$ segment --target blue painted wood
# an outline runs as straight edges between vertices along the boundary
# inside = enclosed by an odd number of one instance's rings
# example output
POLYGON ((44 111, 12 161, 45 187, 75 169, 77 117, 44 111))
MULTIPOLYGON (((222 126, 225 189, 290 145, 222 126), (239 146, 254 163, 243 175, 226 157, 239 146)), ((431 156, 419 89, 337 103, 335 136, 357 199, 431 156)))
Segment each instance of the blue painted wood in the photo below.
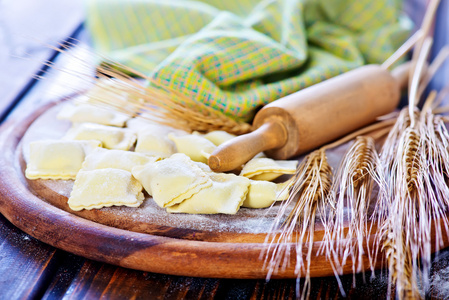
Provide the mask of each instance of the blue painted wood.
POLYGON ((84 19, 83 1, 73 0, 44 0, 40 1, 26 0, 19 1, 0 1, 0 124, 12 110, 35 84, 33 77, 42 71, 43 62, 47 60, 53 60, 56 56, 54 51, 48 46, 57 46, 70 36, 76 33, 84 19))
MULTIPOLYGON (((435 23, 434 40, 434 44, 432 50, 432 57, 433 59, 444 46, 449 47, 449 0, 441 0, 437 13, 437 17, 435 23)), ((430 88, 439 91, 445 87, 449 87, 449 59, 445 63, 435 75, 435 76, 431 83, 430 88)), ((446 99, 446 104, 449 104, 449 99, 446 99)))

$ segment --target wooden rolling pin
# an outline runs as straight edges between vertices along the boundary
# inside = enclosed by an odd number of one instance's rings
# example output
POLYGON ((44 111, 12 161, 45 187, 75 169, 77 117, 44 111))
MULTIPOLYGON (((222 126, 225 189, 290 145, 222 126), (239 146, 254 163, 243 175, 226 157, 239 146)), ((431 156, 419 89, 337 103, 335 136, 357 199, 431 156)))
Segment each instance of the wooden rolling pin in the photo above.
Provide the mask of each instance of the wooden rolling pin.
POLYGON ((239 136, 219 146, 211 155, 208 162, 211 169, 217 172, 229 171, 237 168, 264 150, 266 155, 275 159, 287 159, 311 150, 334 140, 375 121, 378 117, 391 112, 397 107, 400 99, 401 88, 407 85, 409 67, 407 63, 396 68, 391 73, 378 65, 367 65, 340 75, 297 92, 275 101, 265 106, 257 113, 253 122, 254 130, 250 133, 239 136))

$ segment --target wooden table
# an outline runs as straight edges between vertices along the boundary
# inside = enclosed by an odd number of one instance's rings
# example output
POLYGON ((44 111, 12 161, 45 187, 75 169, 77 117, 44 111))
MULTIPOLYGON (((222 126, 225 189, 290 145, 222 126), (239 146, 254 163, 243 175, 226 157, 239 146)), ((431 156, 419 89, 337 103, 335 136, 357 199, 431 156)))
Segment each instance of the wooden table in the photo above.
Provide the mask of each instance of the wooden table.
MULTIPOLYGON (((183 277, 149 273, 127 269, 86 259, 49 246, 22 232, 0 215, 0 299, 27 299, 31 298, 56 299, 62 298, 73 299, 190 299, 288 299, 295 298, 296 280, 241 280, 183 277)), ((0 121, 5 124, 31 111, 38 105, 55 99, 53 93, 70 93, 69 88, 59 85, 64 76, 59 71, 42 69, 42 61, 46 59, 53 61, 59 66, 66 66, 74 61, 67 56, 59 56, 47 47, 43 47, 40 42, 54 44, 71 36, 85 40, 84 31, 82 26, 83 12, 77 0, 67 1, 48 0, 33 4, 33 1, 0 2, 0 21, 2 14, 9 15, 10 21, 0 24, 0 30, 7 32, 2 38, 14 37, 14 41, 8 42, 7 57, 0 50, 0 96, 0 121), (19 20, 28 19, 28 26, 34 29, 31 33, 33 38, 14 34, 14 30, 21 31, 19 20), (32 78, 37 74, 42 74, 49 71, 48 80, 37 81, 32 78), (52 14, 52 18, 45 18, 47 11, 60 12, 52 14), (17 3, 28 4, 27 9, 17 3)), ((387 298, 387 276, 378 270, 373 280, 370 273, 340 277, 342 285, 349 299, 366 299, 387 298)), ((428 294, 429 298, 439 299, 449 297, 449 250, 443 250, 434 260, 432 271, 431 288, 428 294)), ((311 299, 336 299, 342 297, 335 277, 313 278, 312 283, 311 299)))

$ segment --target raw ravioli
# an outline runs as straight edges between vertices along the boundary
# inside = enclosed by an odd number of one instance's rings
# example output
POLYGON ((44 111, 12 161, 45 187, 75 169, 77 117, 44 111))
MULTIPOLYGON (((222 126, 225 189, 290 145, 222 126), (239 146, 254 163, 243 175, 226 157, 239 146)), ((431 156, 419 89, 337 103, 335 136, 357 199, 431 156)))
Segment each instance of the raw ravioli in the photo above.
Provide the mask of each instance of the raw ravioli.
POLYGON ((141 183, 145 189, 153 198, 156 203, 161 207, 168 207, 179 203, 197 193, 202 189, 211 186, 212 182, 208 175, 187 156, 181 153, 177 153, 166 159, 133 168, 132 173, 141 183))
POLYGON ((159 135, 161 134, 156 134, 150 131, 140 131, 138 134, 137 142, 135 150, 137 152, 145 154, 164 158, 169 157, 176 152, 175 149, 175 144, 165 136, 159 135))
POLYGON ((294 174, 298 163, 296 160, 275 160, 268 158, 260 158, 256 157, 247 162, 240 173, 241 176, 244 176, 254 180, 263 180, 270 181, 275 179, 284 174, 294 174))
POLYGON ((217 130, 219 131, 212 131, 202 136, 207 139, 213 143, 217 146, 218 146, 232 139, 236 136, 225 131, 221 131, 217 130))
POLYGON ((36 179, 40 178, 45 179, 74 179, 81 168, 84 160, 87 155, 96 148, 101 146, 101 142, 93 140, 89 141, 76 141, 54 140, 42 140, 29 143, 30 151, 30 155, 25 174, 28 179, 36 179))
POLYGON ((85 160, 82 165, 82 170, 85 171, 97 169, 112 168, 125 170, 131 172, 132 168, 136 166, 143 165, 147 163, 156 161, 159 158, 146 156, 146 155, 129 151, 119 150, 110 150, 103 148, 97 148, 93 152, 86 156, 85 160))
POLYGON ((192 134, 192 135, 177 136, 173 134, 169 134, 168 136, 176 145, 177 151, 185 154, 190 157, 193 161, 207 163, 207 157, 216 147, 212 142, 205 138, 201 136, 192 134))
POLYGON ((90 210, 94 208, 98 208, 123 205, 133 207, 138 207, 143 202, 144 198, 142 191, 142 185, 132 176, 131 172, 123 170, 110 168, 87 171, 80 171, 77 176, 68 202, 69 206, 72 210, 78 211, 84 209, 90 210))
POLYGON ((216 214, 220 213, 227 214, 236 214, 246 197, 250 183, 249 179, 232 174, 218 173, 211 173, 210 176, 212 180, 212 186, 203 189, 190 198, 185 200, 179 204, 167 208, 167 211, 171 213, 207 214, 216 214))
POLYGON ((82 104, 76 105, 69 103, 64 106, 58 114, 57 117, 59 119, 68 120, 74 123, 80 123, 87 122, 120 127, 124 126, 129 117, 125 115, 115 111, 106 109, 96 106, 88 104, 82 104))
POLYGON ((290 183, 290 181, 285 181, 287 182, 277 184, 269 181, 257 180, 250 180, 251 184, 250 183, 249 191, 245 200, 242 205, 243 207, 252 208, 265 208, 271 206, 274 202, 288 199, 288 186, 290 183))
POLYGON ((128 129, 124 128, 120 128, 98 124, 92 123, 82 123, 77 126, 75 126, 69 130, 66 134, 64 138, 66 139, 83 140, 98 140, 102 142, 104 148, 111 149, 125 150, 129 150, 134 144, 136 140, 136 134, 132 131, 128 129))

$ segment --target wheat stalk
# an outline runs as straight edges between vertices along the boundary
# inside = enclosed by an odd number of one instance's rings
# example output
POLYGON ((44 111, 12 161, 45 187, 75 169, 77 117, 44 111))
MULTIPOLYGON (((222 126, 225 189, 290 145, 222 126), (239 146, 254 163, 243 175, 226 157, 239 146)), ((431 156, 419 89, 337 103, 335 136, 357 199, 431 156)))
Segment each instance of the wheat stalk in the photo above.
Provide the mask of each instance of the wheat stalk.
POLYGON ((423 177, 424 173, 421 149, 422 149, 422 142, 421 137, 416 129, 409 127, 404 132, 400 140, 401 147, 399 147, 396 159, 397 163, 393 169, 394 179, 390 186, 390 194, 393 198, 390 208, 388 222, 390 233, 384 243, 384 245, 393 245, 395 250, 392 255, 387 257, 390 275, 393 280, 391 283, 395 283, 398 297, 402 300, 404 293, 410 289, 414 292, 418 290, 415 280, 415 277, 410 274, 409 270, 418 271, 417 263, 420 256, 419 248, 423 245, 430 244, 430 236, 425 228, 422 229, 420 225, 428 224, 427 215, 420 210, 425 199, 423 177), (412 259, 407 259, 409 255, 412 259))
POLYGON ((438 94, 433 106, 432 112, 434 113, 432 114, 440 114, 447 113, 449 110, 449 105, 443 106, 438 107, 449 94, 449 85, 445 87, 438 93, 438 94))
POLYGON ((105 105, 113 105, 114 108, 120 110, 125 113, 131 112, 135 115, 171 125, 173 127, 181 128, 185 130, 204 132, 219 130, 223 130, 235 134, 241 134, 249 132, 251 128, 249 124, 242 122, 238 122, 228 117, 222 113, 204 104, 203 102, 195 100, 179 92, 164 86, 149 77, 145 77, 151 84, 145 85, 138 81, 135 81, 126 74, 120 71, 117 66, 109 64, 97 68, 100 73, 99 80, 108 80, 112 77, 116 79, 113 86, 107 84, 106 88, 126 92, 125 96, 114 99, 108 98, 102 98, 100 93, 94 100, 105 105))
MULTIPOLYGON (((430 221, 436 217, 442 216, 438 195, 432 184, 445 181, 448 167, 438 162, 447 158, 447 133, 441 124, 443 120, 427 115, 418 121, 419 112, 415 107, 423 89, 417 89, 421 76, 422 68, 416 68, 411 79, 409 111, 402 111, 384 146, 381 156, 382 168, 385 179, 381 180, 381 195, 378 202, 380 221, 384 225, 379 240, 387 256, 392 282, 396 283, 399 297, 416 294, 416 279, 412 276, 418 269, 418 259, 422 258, 426 271, 430 260, 430 221), (432 173, 431 177, 422 176, 426 165, 431 165, 432 173), (393 214, 397 211, 399 216, 393 214)), ((331 193, 332 185, 331 179, 332 171, 327 161, 325 150, 334 146, 324 147, 309 154, 299 166, 294 176, 289 198, 281 205, 279 214, 267 239, 270 256, 265 260, 268 271, 267 278, 290 262, 291 250, 290 244, 296 243, 296 261, 295 272, 299 279, 305 272, 304 296, 310 294, 310 267, 314 234, 314 224, 319 214, 327 229, 326 207, 334 203, 333 194, 339 195, 337 205, 344 202, 340 195, 348 195, 348 206, 352 210, 349 230, 356 236, 355 241, 345 242, 343 248, 332 250, 341 257, 337 265, 342 265, 348 257, 354 261, 353 270, 362 270, 361 259, 364 250, 361 241, 367 234, 366 202, 371 189, 377 157, 363 156, 362 146, 367 146, 368 142, 358 139, 360 145, 354 148, 354 161, 346 164, 348 176, 339 175, 339 191, 331 193)), ((107 63, 98 67, 96 83, 110 82, 102 87, 109 98, 100 95, 93 95, 90 99, 102 106, 106 105, 134 117, 148 118, 173 127, 201 131, 223 130, 236 134, 250 132, 250 124, 237 122, 197 100, 161 85, 147 76, 118 63, 102 58, 107 63), (147 81, 149 85, 128 75, 135 74, 147 81)), ((343 241, 346 237, 342 230, 342 208, 337 208, 332 239, 343 241)), ((422 54, 414 63, 418 66, 424 64, 426 55, 422 54)), ((87 80, 92 81, 92 74, 78 74, 87 80)), ((387 67, 403 53, 399 53, 383 67, 387 67)), ((428 33, 429 20, 421 31, 428 33)), ((424 43, 416 48, 431 48, 424 43)), ((347 135, 346 140, 353 139, 355 135, 347 135)), ((441 229, 436 234, 441 235, 441 229)), ((434 0, 432 6, 436 8, 434 0)))
MULTIPOLYGON (((400 252, 405 258, 405 262, 403 265, 403 273, 411 279, 410 281, 406 282, 406 284, 398 294, 398 298, 401 299, 401 298, 408 299, 421 298, 419 294, 417 298, 413 293, 414 277, 413 271, 410 267, 411 255, 404 243, 404 239, 401 240, 402 242, 399 249, 398 249, 396 244, 392 243, 395 238, 390 230, 391 226, 386 225, 381 230, 382 239, 384 240, 382 247, 382 251, 384 252, 386 259, 388 263, 389 275, 389 282, 396 282, 398 277, 397 266, 401 263, 397 259, 400 252)), ((391 296, 392 292, 391 285, 389 285, 387 294, 391 296)))
MULTIPOLYGON (((422 49, 424 48, 424 44, 425 40, 429 35, 434 21, 436 12, 440 3, 440 0, 430 0, 425 13, 423 19, 420 29, 423 34, 416 44, 412 56, 411 62, 412 66, 416 66, 419 56, 423 53, 422 49)), ((409 97, 412 93, 413 87, 413 83, 412 83, 414 75, 416 75, 416 67, 412 67, 410 70, 408 91, 409 97)))
POLYGON ((346 264, 347 257, 352 260, 353 273, 364 271, 363 256, 367 253, 370 266, 373 266, 369 249, 365 250, 368 245, 366 241, 370 233, 370 229, 367 224, 369 218, 368 213, 369 206, 374 183, 381 181, 380 176, 377 171, 380 161, 375 146, 374 138, 369 137, 359 136, 346 153, 336 174, 334 182, 330 193, 335 196, 337 200, 336 208, 333 212, 332 218, 332 222, 329 229, 330 235, 329 240, 333 241, 334 246, 330 251, 337 266, 341 267, 346 264))
POLYGON ((407 41, 403 43, 400 48, 395 51, 381 66, 386 69, 390 68, 392 66, 402 58, 407 53, 412 49, 415 44, 421 40, 424 35, 424 31, 422 29, 418 29, 411 37, 409 37, 407 41))
POLYGON ((428 177, 423 178, 428 180, 427 185, 428 193, 427 198, 432 211, 432 218, 439 222, 434 226, 435 236, 435 249, 440 249, 443 245, 443 234, 442 229, 444 228, 445 232, 449 234, 449 222, 445 214, 445 212, 449 206, 449 188, 447 184, 449 176, 449 133, 441 117, 435 116, 432 112, 432 105, 433 101, 436 97, 436 92, 431 92, 421 112, 422 134, 424 142, 424 162, 427 169, 428 177))
POLYGON ((449 46, 444 46, 438 53, 430 65, 419 87, 417 94, 417 98, 420 99, 425 89, 429 84, 431 80, 435 75, 440 68, 449 57, 449 46))
POLYGON ((385 186, 382 190, 378 201, 381 229, 378 233, 378 244, 384 252, 388 263, 390 277, 389 294, 392 284, 396 284, 396 296, 400 299, 411 297, 416 298, 421 297, 418 288, 417 277, 420 273, 425 288, 427 288, 431 262, 431 240, 433 235, 435 242, 435 249, 439 249, 442 244, 443 228, 448 233, 448 221, 445 213, 449 202, 447 182, 448 156, 447 139, 448 135, 441 118, 435 118, 434 114, 436 93, 430 93, 421 112, 415 106, 419 100, 419 80, 431 43, 431 39, 426 39, 422 45, 421 52, 416 63, 416 70, 411 81, 408 111, 408 118, 402 110, 399 120, 383 148, 381 156, 382 168, 385 178, 385 186), (399 141, 394 140, 400 135, 399 141))
MULTIPOLYGON (((325 150, 319 149, 307 155, 298 167, 292 179, 293 183, 289 191, 289 198, 281 204, 278 214, 274 221, 266 242, 268 246, 267 250, 268 255, 265 263, 268 270, 267 279, 281 268, 286 268, 290 261, 291 249, 288 244, 295 243, 296 247, 296 260, 295 273, 299 279, 304 272, 305 274, 303 297, 308 297, 310 292, 310 268, 314 237, 315 223, 318 211, 322 215, 325 209, 327 196, 330 190, 332 171, 326 156, 325 150), (306 261, 304 263, 304 244, 307 245, 306 261), (288 213, 291 203, 295 203, 293 209, 288 213)), ((297 284, 297 295, 301 295, 297 284)))
MULTIPOLYGON (((88 95, 88 103, 104 107, 108 107, 130 116, 143 118, 163 124, 189 131, 207 132, 217 130, 223 130, 237 135, 251 132, 251 125, 245 122, 239 122, 205 104, 200 100, 183 94, 156 81, 151 77, 125 65, 121 64, 101 55, 85 50, 91 57, 104 62, 96 68, 96 76, 92 71, 92 64, 84 58, 73 54, 68 50, 75 45, 71 41, 64 44, 59 44, 60 48, 49 46, 54 50, 71 57, 82 66, 81 71, 61 69, 59 71, 69 74, 96 86, 98 93, 88 95)), ((44 62, 43 64, 55 69, 53 62, 44 62)), ((74 90, 82 95, 85 91, 74 90)), ((69 81, 66 86, 71 86, 69 81)))
MULTIPOLYGON (((449 232, 448 222, 445 212, 449 204, 449 189, 447 185, 447 176, 449 168, 448 140, 449 134, 441 117, 435 117, 431 111, 433 95, 431 94, 420 115, 420 120, 415 123, 416 129, 409 126, 403 131, 399 140, 394 146, 396 156, 389 162, 384 162, 385 187, 381 191, 376 210, 381 217, 379 222, 382 229, 378 234, 378 243, 385 254, 388 264, 390 276, 390 284, 396 284, 397 298, 420 297, 418 290, 416 277, 422 267, 422 277, 426 288, 431 262, 431 237, 434 236, 434 249, 441 249, 444 231, 449 232)), ((416 108, 414 116, 418 116, 416 108)))
MULTIPOLYGON (((354 132, 307 155, 298 166, 294 176, 290 180, 293 184, 289 186, 289 198, 280 205, 279 210, 265 241, 266 247, 261 256, 265 256, 265 266, 267 270, 267 279, 271 278, 272 274, 285 269, 290 263, 292 244, 295 244, 296 254, 296 261, 295 272, 299 279, 305 273, 304 291, 303 297, 309 293, 310 281, 310 266, 314 236, 314 225, 318 214, 325 229, 325 236, 320 251, 329 249, 328 245, 332 239, 326 232, 330 232, 328 223, 330 219, 326 210, 335 208, 335 200, 330 193, 332 185, 332 170, 327 160, 326 151, 339 146, 361 135, 376 132, 376 136, 380 137, 388 132, 395 119, 388 118, 380 122, 371 125, 354 132), (308 245, 305 262, 303 257, 304 245, 308 245)), ((333 261, 329 261, 336 272, 338 281, 338 273, 333 265, 333 261)), ((299 296, 299 283, 296 292, 299 296)), ((342 295, 344 293, 340 284, 342 295)))

